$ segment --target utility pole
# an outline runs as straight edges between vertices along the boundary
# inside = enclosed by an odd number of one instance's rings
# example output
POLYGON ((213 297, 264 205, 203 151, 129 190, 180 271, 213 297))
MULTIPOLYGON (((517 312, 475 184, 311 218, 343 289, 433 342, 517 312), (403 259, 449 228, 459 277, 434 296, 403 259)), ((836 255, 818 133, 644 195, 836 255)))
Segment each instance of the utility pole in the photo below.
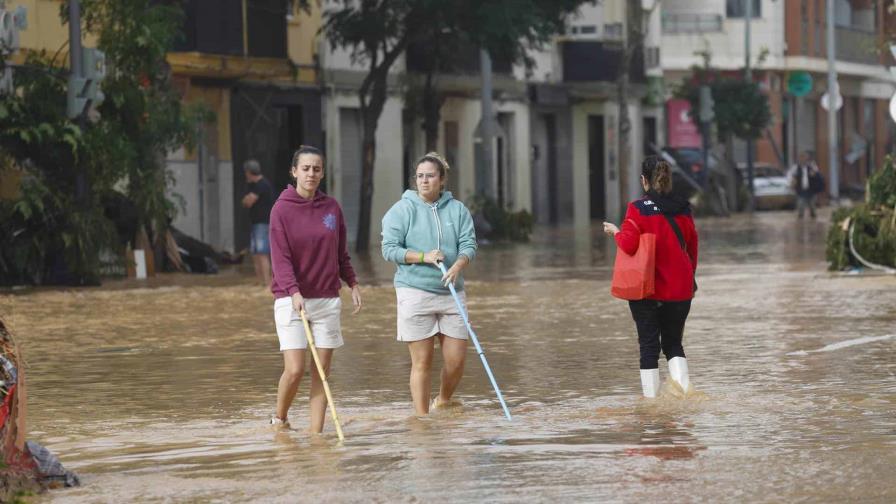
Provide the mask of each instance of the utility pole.
MULTIPOLYGON (((84 86, 84 71, 82 58, 83 54, 81 40, 80 0, 68 0, 69 20, 69 36, 70 72, 68 88, 68 104, 77 103, 76 99, 84 86)), ((83 169, 78 169, 75 178, 75 195, 77 200, 82 202, 86 200, 87 194, 87 186, 86 175, 83 169)), ((83 129, 84 124, 82 111, 78 110, 79 121, 83 129)))
POLYGON ((492 63, 489 52, 484 47, 480 50, 481 88, 481 117, 479 134, 481 145, 481 158, 476 167, 476 184, 475 193, 489 197, 493 197, 492 187, 493 167, 493 141, 494 135, 493 126, 492 79, 492 63))
MULTIPOLYGON (((753 0, 743 0, 745 4, 745 79, 747 83, 752 83, 751 61, 751 24, 753 0)), ((753 151, 753 142, 752 138, 746 138, 746 146, 748 185, 749 194, 748 211, 752 213, 755 207, 754 180, 753 151)))
POLYGON ((836 54, 835 37, 835 23, 834 0, 827 0, 826 4, 827 32, 828 88, 828 128, 829 162, 830 171, 829 180, 831 203, 835 206, 839 204, 839 165, 837 119, 837 109, 836 105, 840 94, 837 82, 837 73, 835 67, 836 54))
POLYGON ((70 38, 69 45, 71 77, 83 77, 82 51, 81 38, 80 13, 80 0, 69 0, 69 36, 70 38))

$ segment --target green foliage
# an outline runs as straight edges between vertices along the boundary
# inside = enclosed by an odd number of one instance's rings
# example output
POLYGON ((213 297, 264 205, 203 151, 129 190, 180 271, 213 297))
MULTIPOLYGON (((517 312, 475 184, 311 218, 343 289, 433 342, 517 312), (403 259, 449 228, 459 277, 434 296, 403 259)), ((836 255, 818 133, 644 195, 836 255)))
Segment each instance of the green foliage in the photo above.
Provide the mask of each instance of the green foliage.
MULTIPOLYGON (((101 86, 106 98, 99 109, 90 114, 90 123, 69 120, 65 114, 67 69, 62 62, 44 52, 29 54, 25 67, 16 70, 17 93, 0 97, 0 154, 12 159, 25 173, 20 201, 0 203, 0 229, 5 238, 0 246, 0 284, 27 282, 63 281, 74 283, 95 283, 98 279, 100 251, 116 247, 115 231, 103 211, 102 201, 119 189, 135 204, 141 225, 161 231, 176 211, 166 194, 172 178, 165 168, 165 152, 194 143, 199 122, 210 117, 203 108, 185 108, 170 84, 166 56, 182 24, 181 8, 147 0, 82 0, 84 30, 96 35, 99 48, 106 53, 107 75, 101 86), (88 188, 85 195, 77 197, 78 174, 82 174, 88 188), (68 280, 60 280, 52 271, 61 271, 68 280)), ((64 4, 60 15, 68 20, 64 4)))
POLYGON ((839 208, 832 214, 832 223, 831 227, 828 231, 826 245, 826 257, 831 271, 840 271, 852 267, 860 265, 852 256, 849 250, 847 230, 843 230, 843 224, 847 218, 850 218, 855 209, 849 208, 839 208))
POLYGON ((97 251, 114 245, 114 230, 109 222, 102 214, 102 207, 94 201, 77 211, 72 210, 78 207, 71 193, 55 193, 46 182, 34 176, 28 176, 23 180, 21 188, 22 197, 17 201, 0 201, 0 234, 11 238, 0 250, 0 282, 5 283, 43 283, 49 276, 66 283, 93 284, 98 282, 99 259, 97 251), (65 263, 64 269, 58 261, 65 263))
POLYGON ((469 207, 472 214, 481 214, 492 227, 491 231, 487 236, 479 238, 487 238, 497 240, 528 241, 534 227, 534 217, 527 210, 514 211, 508 207, 506 208, 499 206, 495 200, 478 195, 472 197, 469 207))
POLYGON ((733 75, 729 72, 723 72, 710 66, 709 54, 704 54, 704 65, 691 67, 691 76, 686 77, 675 91, 676 95, 689 101, 695 114, 699 107, 699 89, 701 85, 709 85, 714 103, 715 120, 719 138, 723 140, 731 136, 743 139, 758 139, 771 122, 771 112, 768 99, 760 90, 757 82, 746 82, 741 71, 733 75))
POLYGON ((891 208, 896 207, 896 167, 892 156, 887 156, 881 169, 874 172, 868 179, 868 204, 873 207, 877 207, 881 206, 891 208))
POLYGON ((849 225, 854 227, 853 238, 856 251, 866 260, 873 263, 896 268, 896 170, 892 157, 888 155, 882 168, 874 173, 869 179, 868 202, 854 207, 838 209, 832 216, 832 225, 828 232, 826 254, 831 270, 841 270, 862 265, 849 251, 849 225))

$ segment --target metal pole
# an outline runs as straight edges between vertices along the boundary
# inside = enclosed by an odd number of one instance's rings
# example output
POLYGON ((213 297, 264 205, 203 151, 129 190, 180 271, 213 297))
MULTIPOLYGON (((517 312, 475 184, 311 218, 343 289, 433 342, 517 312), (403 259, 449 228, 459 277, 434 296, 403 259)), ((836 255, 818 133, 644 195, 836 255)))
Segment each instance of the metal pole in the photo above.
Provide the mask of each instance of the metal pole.
POLYGON ((481 135, 483 159, 481 165, 477 167, 477 183, 476 192, 493 198, 492 186, 493 168, 493 139, 494 135, 493 128, 492 77, 492 63, 490 55, 486 49, 480 49, 481 77, 482 82, 481 89, 481 135))
MULTIPOLYGON (((752 76, 750 58, 751 60, 751 24, 753 0, 745 0, 745 79, 748 83, 752 82, 752 76)), ((748 188, 749 194, 748 211, 752 213, 755 207, 754 180, 753 151, 753 142, 751 138, 746 138, 748 188)))
MULTIPOLYGON (((80 0, 69 0, 68 4, 69 14, 69 26, 70 82, 68 86, 69 101, 73 101, 79 90, 70 81, 76 78, 79 83, 84 75, 83 67, 81 37, 80 4, 80 0)), ((86 199, 87 195, 87 183, 86 174, 84 169, 78 169, 75 175, 75 194, 76 200, 83 203, 86 199)), ((78 123, 83 130, 85 125, 83 112, 78 111, 79 115, 78 123)))
POLYGON ((80 4, 79 0, 69 0, 69 32, 70 42, 69 40, 71 76, 83 77, 82 51, 81 38, 80 15, 80 4))
POLYGON ((790 123, 789 134, 791 135, 790 150, 788 162, 788 168, 796 162, 800 151, 799 148, 799 131, 798 127, 803 98, 801 97, 795 97, 791 103, 791 111, 792 111, 790 123))
POLYGON ((839 202, 839 165, 837 119, 837 111, 835 106, 839 92, 837 81, 837 73, 835 67, 836 54, 835 35, 835 23, 834 0, 827 0, 826 5, 827 13, 827 37, 828 81, 828 130, 829 164, 830 171, 829 180, 831 203, 836 206, 839 202))
POLYGON ((247 57, 249 52, 248 45, 248 13, 247 0, 242 0, 242 32, 243 52, 243 56, 247 57))

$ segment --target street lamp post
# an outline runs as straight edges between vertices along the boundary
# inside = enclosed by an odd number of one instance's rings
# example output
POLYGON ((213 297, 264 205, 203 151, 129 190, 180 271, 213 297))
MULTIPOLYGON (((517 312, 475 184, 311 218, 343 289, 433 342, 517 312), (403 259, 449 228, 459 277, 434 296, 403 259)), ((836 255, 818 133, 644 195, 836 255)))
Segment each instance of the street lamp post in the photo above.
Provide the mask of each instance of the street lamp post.
MULTIPOLYGON (((76 98, 82 90, 84 77, 83 56, 81 38, 80 0, 69 0, 68 4, 69 24, 69 35, 70 71, 69 82, 67 91, 68 95, 67 105, 73 103, 77 103, 76 98)), ((75 176, 75 196, 77 200, 83 202, 87 196, 87 181, 84 169, 80 167, 75 176)), ((83 130, 84 121, 82 111, 78 110, 77 119, 83 130)))
POLYGON ((829 163, 830 172, 829 179, 830 195, 832 204, 837 205, 839 201, 839 160, 837 136, 837 105, 840 92, 837 82, 837 74, 835 66, 836 53, 835 36, 835 23, 834 0, 827 0, 826 4, 827 32, 828 88, 828 129, 829 163))
MULTIPOLYGON (((753 14, 752 10, 753 0, 744 0, 745 4, 745 79, 748 83, 752 82, 751 60, 751 19, 753 14)), ((746 140, 746 154, 749 198, 748 205, 748 211, 752 213, 755 207, 754 180, 753 151, 753 139, 748 137, 746 140)))

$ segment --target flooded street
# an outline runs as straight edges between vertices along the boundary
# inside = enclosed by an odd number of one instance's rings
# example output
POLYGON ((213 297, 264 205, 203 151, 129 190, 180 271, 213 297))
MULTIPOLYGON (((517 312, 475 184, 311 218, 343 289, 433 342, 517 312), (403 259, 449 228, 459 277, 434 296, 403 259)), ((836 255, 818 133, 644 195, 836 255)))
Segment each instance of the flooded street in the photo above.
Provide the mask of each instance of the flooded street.
POLYGON ((137 281, 117 281, 98 289, 0 292, 0 314, 14 330, 28 363, 29 437, 46 445, 83 478, 82 488, 53 491, 37 499, 42 502, 291 502, 312 500, 402 502, 623 501, 896 502, 896 277, 828 274, 824 260, 825 221, 797 221, 791 214, 769 213, 698 221, 701 240, 699 287, 683 339, 697 396, 687 399, 641 400, 636 334, 627 304, 608 295, 614 246, 595 230, 590 236, 570 229, 541 230, 531 244, 484 246, 466 274, 470 317, 515 419, 507 423, 472 346, 458 394, 464 407, 415 419, 407 386, 410 362, 405 344, 395 341, 395 296, 391 284, 392 267, 375 255, 355 260, 366 307, 357 317, 343 312, 345 347, 337 351, 330 382, 347 440, 340 447, 328 417, 323 437, 307 435, 307 376, 290 414, 293 431, 276 433, 265 426, 273 410, 282 361, 273 324, 271 294, 249 284, 250 276, 231 272, 212 277, 166 275, 136 289, 137 281))

